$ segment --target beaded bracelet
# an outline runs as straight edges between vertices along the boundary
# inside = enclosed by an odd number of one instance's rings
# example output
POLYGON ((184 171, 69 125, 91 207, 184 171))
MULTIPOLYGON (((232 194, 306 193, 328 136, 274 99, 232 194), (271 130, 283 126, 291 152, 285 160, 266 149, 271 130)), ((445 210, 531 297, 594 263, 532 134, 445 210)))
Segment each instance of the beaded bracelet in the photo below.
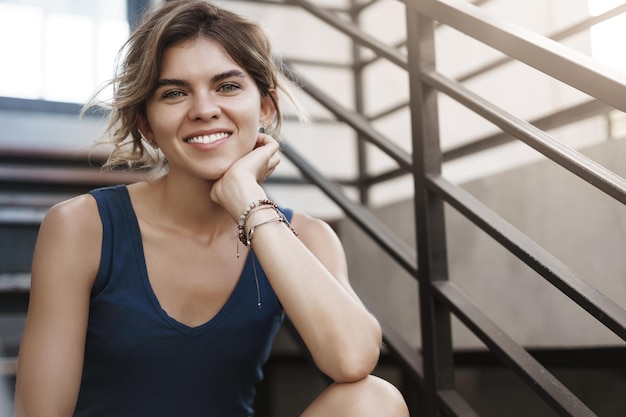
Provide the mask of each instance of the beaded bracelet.
POLYGON ((251 203, 243 212, 239 217, 238 226, 238 238, 244 245, 249 246, 247 237, 244 228, 247 221, 252 211, 258 207, 263 206, 270 206, 274 208, 278 213, 278 207, 276 203, 271 200, 267 199, 261 199, 251 203))
MULTIPOLYGON (((296 237, 298 234, 291 225, 283 213, 278 209, 278 205, 273 201, 266 199, 262 199, 251 203, 244 211, 241 215, 238 222, 237 256, 239 259, 239 242, 242 242, 246 247, 250 248, 252 254, 254 254, 251 247, 251 239, 253 234, 256 229, 264 225, 276 222, 284 222, 296 237), (278 215, 278 217, 267 220, 253 226, 249 229, 247 235, 245 232, 245 227, 246 223, 252 214, 257 210, 266 209, 274 209, 278 215)), ((257 294, 257 305, 259 309, 262 307, 260 288, 254 258, 252 263, 257 294)))

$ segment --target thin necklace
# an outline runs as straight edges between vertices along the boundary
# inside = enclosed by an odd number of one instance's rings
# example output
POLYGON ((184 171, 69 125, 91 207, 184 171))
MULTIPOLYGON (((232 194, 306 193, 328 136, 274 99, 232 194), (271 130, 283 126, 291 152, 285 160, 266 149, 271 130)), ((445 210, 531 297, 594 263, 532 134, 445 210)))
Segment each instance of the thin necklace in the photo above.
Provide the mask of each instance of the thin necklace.
POLYGON ((257 305, 260 310, 262 306, 260 294, 260 290, 256 267, 256 257, 253 251, 251 251, 252 261, 253 271, 255 280, 257 296, 257 305))
MULTIPOLYGON (((260 291, 260 287, 258 279, 257 271, 256 266, 256 257, 253 250, 249 248, 252 264, 254 277, 255 281, 257 296, 257 305, 260 310, 262 306, 260 291)), ((237 249, 236 253, 238 258, 240 257, 239 248, 239 239, 237 236, 237 249)))

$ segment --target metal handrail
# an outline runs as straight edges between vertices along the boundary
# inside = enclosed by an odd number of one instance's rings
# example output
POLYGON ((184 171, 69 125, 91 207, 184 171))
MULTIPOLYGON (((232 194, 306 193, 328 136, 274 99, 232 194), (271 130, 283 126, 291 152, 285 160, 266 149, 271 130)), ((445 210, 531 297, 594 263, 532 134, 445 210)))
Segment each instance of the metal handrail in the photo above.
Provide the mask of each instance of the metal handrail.
POLYGON ((407 58, 399 52, 373 37, 366 34, 356 25, 347 22, 341 19, 331 12, 325 9, 319 7, 306 0, 286 0, 287 2, 301 7, 351 38, 356 41, 361 45, 367 47, 377 54, 400 67, 407 70, 407 58))
POLYGON ((323 105, 341 121, 346 123, 358 132, 364 139, 378 147, 382 151, 397 162, 399 166, 408 171, 412 171, 412 165, 411 156, 401 148, 376 130, 365 117, 358 113, 347 109, 338 102, 312 83, 307 81, 302 75, 297 75, 297 72, 286 61, 283 66, 287 69, 284 72, 287 78, 299 85, 300 88, 323 105))
POLYGON ((358 225, 394 259, 406 270, 412 273, 417 273, 417 263, 414 250, 399 238, 383 223, 365 207, 352 201, 337 184, 327 179, 291 147, 287 140, 281 140, 281 151, 300 171, 304 177, 317 186, 334 202, 358 225))
MULTIPOLYGON (((505 132, 517 138, 568 170, 622 203, 626 205, 626 180, 569 147, 563 144, 535 126, 518 118, 472 92, 461 84, 433 71, 423 71, 422 76, 423 81, 443 92, 499 127, 505 132)), ((623 84, 622 91, 626 88, 623 84)))
MULTIPOLYGON (((622 4, 617 6, 598 15, 584 19, 566 28, 545 37, 555 41, 559 41, 575 35, 593 26, 620 15, 626 13, 626 4, 622 4)), ((459 82, 463 82, 481 75, 498 68, 510 62, 514 61, 513 57, 504 56, 470 71, 460 76, 455 77, 459 82)), ((369 65, 383 57, 376 56, 361 64, 364 65, 369 65)), ((477 0, 473 2, 475 7, 488 2, 490 0, 477 0)), ((407 42, 405 40, 394 46, 396 49, 407 42)), ((370 3, 375 3, 375 0, 370 3)))
MULTIPOLYGON (((620 15, 626 13, 626 4, 622 4, 596 16, 592 16, 557 32, 547 36, 547 38, 557 41, 563 40, 579 33, 593 26, 620 15)), ((515 61, 510 57, 506 56, 493 61, 456 78, 458 82, 463 82, 500 67, 510 62, 515 61)))
MULTIPOLYGON (((592 99, 569 107, 546 116, 530 121, 530 124, 543 131, 559 128, 579 121, 597 116, 608 114, 612 109, 612 107, 598 100, 592 99)), ((443 161, 447 162, 493 148, 508 143, 515 141, 517 138, 505 132, 500 132, 474 140, 462 145, 447 149, 443 153, 443 161)))
POLYGON ((409 9, 441 22, 503 53, 577 89, 605 102, 622 111, 626 111, 626 95, 622 94, 626 81, 626 74, 605 67, 587 56, 536 33, 518 26, 494 20, 492 16, 470 3, 457 0, 402 0, 409 9))
POLYGON ((563 384, 548 371, 524 349, 498 327, 478 308, 471 303, 454 284, 448 281, 439 281, 433 284, 437 291, 437 296, 443 300, 451 311, 499 357, 511 368, 533 389, 557 411, 562 415, 581 417, 590 417, 596 415, 563 384))
POLYGON ((452 184, 442 176, 428 178, 430 188, 438 194, 468 219, 474 223, 512 253, 560 290, 622 339, 626 341, 626 310, 598 291, 586 282, 572 270, 532 240, 485 206, 463 189, 452 184))
MULTIPOLYGON (((546 131, 569 125, 578 121, 594 117, 608 114, 613 108, 597 100, 590 100, 583 103, 578 104, 537 119, 529 121, 529 123, 542 131, 546 131)), ((499 132, 473 140, 467 143, 443 150, 442 156, 443 162, 448 162, 494 148, 517 140, 517 138, 505 132, 499 132)), ((368 186, 373 186, 408 174, 405 170, 398 168, 393 168, 368 177, 363 180, 364 184, 368 186)))

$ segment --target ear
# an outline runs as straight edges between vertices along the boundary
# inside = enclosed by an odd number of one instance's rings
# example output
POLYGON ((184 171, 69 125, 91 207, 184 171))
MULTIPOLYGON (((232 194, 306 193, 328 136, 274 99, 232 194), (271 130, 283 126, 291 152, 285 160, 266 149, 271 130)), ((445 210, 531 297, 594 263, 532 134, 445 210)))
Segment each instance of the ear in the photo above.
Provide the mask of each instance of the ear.
POLYGON ((154 135, 149 123, 144 115, 139 115, 137 119, 137 126, 140 132, 144 137, 146 139, 150 142, 154 142, 155 140, 154 135))
POLYGON ((279 97, 275 89, 270 89, 267 95, 261 97, 261 107, 260 116, 261 120, 272 120, 276 112, 276 107, 278 104, 279 97))

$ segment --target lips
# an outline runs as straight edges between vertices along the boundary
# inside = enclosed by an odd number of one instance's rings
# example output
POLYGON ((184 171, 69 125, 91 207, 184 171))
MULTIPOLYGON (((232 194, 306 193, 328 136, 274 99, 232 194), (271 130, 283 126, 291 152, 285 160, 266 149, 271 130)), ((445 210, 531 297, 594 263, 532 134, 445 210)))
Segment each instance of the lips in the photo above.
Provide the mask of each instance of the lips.
POLYGON ((190 138, 185 139, 185 142, 192 144, 209 144, 228 137, 230 136, 230 133, 224 132, 217 133, 204 135, 195 136, 190 138))

